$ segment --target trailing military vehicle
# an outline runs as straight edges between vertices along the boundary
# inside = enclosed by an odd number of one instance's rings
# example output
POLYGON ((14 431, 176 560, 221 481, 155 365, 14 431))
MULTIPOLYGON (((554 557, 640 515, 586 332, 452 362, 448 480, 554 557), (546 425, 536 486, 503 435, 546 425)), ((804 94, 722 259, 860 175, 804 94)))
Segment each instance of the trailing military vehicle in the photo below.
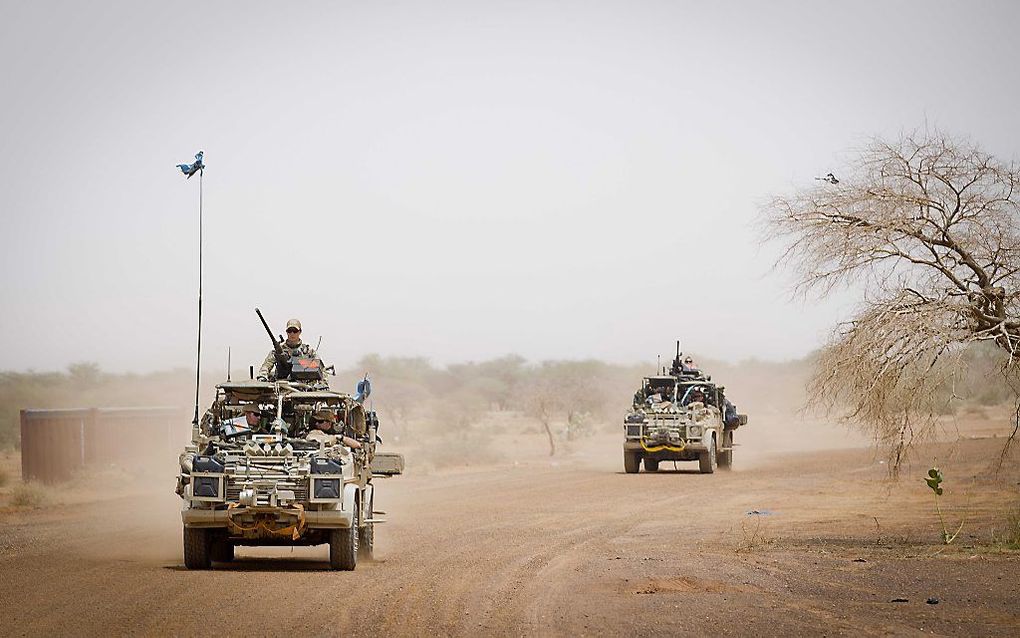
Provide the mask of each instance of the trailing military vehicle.
POLYGON ((182 512, 185 566, 190 569, 208 569, 213 562, 230 562, 237 546, 328 544, 331 568, 352 571, 360 558, 371 558, 378 512, 374 508, 374 478, 403 473, 402 456, 377 452, 379 422, 375 413, 362 404, 372 389, 368 377, 359 383, 355 396, 330 390, 324 379, 320 359, 290 362, 278 379, 271 381, 250 380, 218 384, 213 404, 193 427, 192 440, 181 455, 177 492, 184 502, 182 512))
POLYGON ((733 461, 734 431, 747 423, 747 416, 737 413, 736 407, 725 397, 724 388, 712 382, 711 377, 694 368, 691 359, 681 360, 678 341, 676 360, 667 374, 664 368, 662 375, 645 377, 639 390, 635 393, 631 409, 624 419, 624 468, 627 473, 637 473, 643 463, 646 471, 655 472, 663 461, 698 461, 701 473, 713 473, 717 468, 730 469, 733 461))

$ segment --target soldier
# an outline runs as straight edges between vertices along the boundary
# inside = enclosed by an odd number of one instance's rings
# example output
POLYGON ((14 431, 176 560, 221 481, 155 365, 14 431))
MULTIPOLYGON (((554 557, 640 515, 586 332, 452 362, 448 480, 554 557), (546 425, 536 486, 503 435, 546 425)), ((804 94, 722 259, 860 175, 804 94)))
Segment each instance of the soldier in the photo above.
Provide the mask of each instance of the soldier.
POLYGON ((739 423, 739 415, 736 407, 728 398, 724 398, 724 422, 727 426, 736 427, 739 423))
POLYGON ((686 406, 695 403, 700 403, 704 404, 705 400, 705 396, 703 391, 699 388, 695 387, 691 392, 686 402, 686 406))
MULTIPOLYGON (((326 435, 335 435, 334 425, 336 421, 335 415, 332 411, 326 410, 321 410, 312 415, 312 429, 305 437, 312 440, 324 440, 326 435)), ((359 441, 347 436, 340 436, 343 445, 353 449, 359 449, 363 446, 359 441)))
POLYGON ((245 417, 247 427, 253 431, 260 431, 261 411, 257 404, 247 404, 241 409, 245 417))
MULTIPOLYGON (((315 350, 301 341, 300 336, 302 330, 300 320, 291 318, 287 323, 286 329, 287 337, 282 346, 285 352, 295 356, 313 359, 318 357, 315 350)), ((276 378, 274 370, 276 364, 275 351, 270 351, 259 371, 258 380, 265 381, 276 378)))

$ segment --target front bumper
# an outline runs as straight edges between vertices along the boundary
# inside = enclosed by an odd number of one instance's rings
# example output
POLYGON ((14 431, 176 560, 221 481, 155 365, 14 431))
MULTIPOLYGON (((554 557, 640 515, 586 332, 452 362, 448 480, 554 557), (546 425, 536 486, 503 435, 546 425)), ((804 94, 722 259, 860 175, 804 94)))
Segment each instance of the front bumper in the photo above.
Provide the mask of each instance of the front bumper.
MULTIPOLYGON (((672 450, 655 450, 664 443, 645 440, 645 446, 640 439, 627 439, 624 443, 624 449, 628 451, 637 451, 647 455, 651 451, 656 451, 651 453, 669 452, 672 450)), ((682 452, 698 452, 707 451, 707 446, 701 439, 689 441, 682 441, 680 445, 665 443, 672 448, 682 448, 682 452)))
POLYGON ((306 510, 290 507, 237 507, 230 509, 184 509, 181 514, 185 527, 200 528, 233 528, 242 530, 253 526, 257 517, 267 519, 272 518, 280 529, 299 524, 303 518, 303 529, 349 529, 353 523, 353 512, 339 510, 306 510))

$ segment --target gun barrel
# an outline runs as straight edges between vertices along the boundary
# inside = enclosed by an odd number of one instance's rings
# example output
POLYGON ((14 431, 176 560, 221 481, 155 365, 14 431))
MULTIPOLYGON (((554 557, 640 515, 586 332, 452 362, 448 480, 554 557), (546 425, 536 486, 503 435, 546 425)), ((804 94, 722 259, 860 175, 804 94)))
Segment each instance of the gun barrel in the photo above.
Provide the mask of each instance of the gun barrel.
POLYGON ((255 311, 270 338, 275 342, 276 340, 272 333, 272 331, 270 327, 261 312, 259 308, 255 307, 255 311))
POLYGON ((272 342, 277 356, 282 356, 283 352, 280 342, 274 336, 270 327, 259 309, 255 307, 255 310, 260 320, 272 342))
POLYGON ((267 322, 259 309, 255 308, 256 312, 272 342, 276 361, 276 374, 279 379, 290 377, 291 367, 287 356, 282 347, 282 339, 278 340, 273 334, 267 322))

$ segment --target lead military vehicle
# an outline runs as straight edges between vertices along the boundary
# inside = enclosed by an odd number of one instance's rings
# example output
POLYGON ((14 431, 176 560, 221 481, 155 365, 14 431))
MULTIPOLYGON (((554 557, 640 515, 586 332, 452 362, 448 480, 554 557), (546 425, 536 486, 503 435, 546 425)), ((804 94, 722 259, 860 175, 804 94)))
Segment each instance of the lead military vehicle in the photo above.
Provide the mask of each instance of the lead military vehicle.
POLYGON ((328 544, 332 569, 354 570, 359 557, 371 559, 376 519, 373 478, 402 473, 402 456, 377 452, 379 423, 376 414, 362 405, 372 388, 367 377, 359 383, 355 396, 330 390, 323 377, 321 360, 278 361, 286 376, 270 381, 225 382, 217 386, 215 399, 193 431, 192 441, 181 455, 177 492, 184 501, 182 511, 185 565, 190 569, 206 569, 214 562, 231 562, 235 546, 328 544))
POLYGON ((698 461, 701 473, 713 473, 717 467, 729 469, 732 465, 734 431, 747 423, 747 416, 736 412, 736 408, 725 396, 723 387, 712 382, 710 377, 681 361, 678 342, 677 356, 668 374, 645 377, 640 388, 634 397, 632 408, 624 419, 624 468, 627 473, 637 473, 642 462, 646 471, 655 472, 662 461, 698 461))

